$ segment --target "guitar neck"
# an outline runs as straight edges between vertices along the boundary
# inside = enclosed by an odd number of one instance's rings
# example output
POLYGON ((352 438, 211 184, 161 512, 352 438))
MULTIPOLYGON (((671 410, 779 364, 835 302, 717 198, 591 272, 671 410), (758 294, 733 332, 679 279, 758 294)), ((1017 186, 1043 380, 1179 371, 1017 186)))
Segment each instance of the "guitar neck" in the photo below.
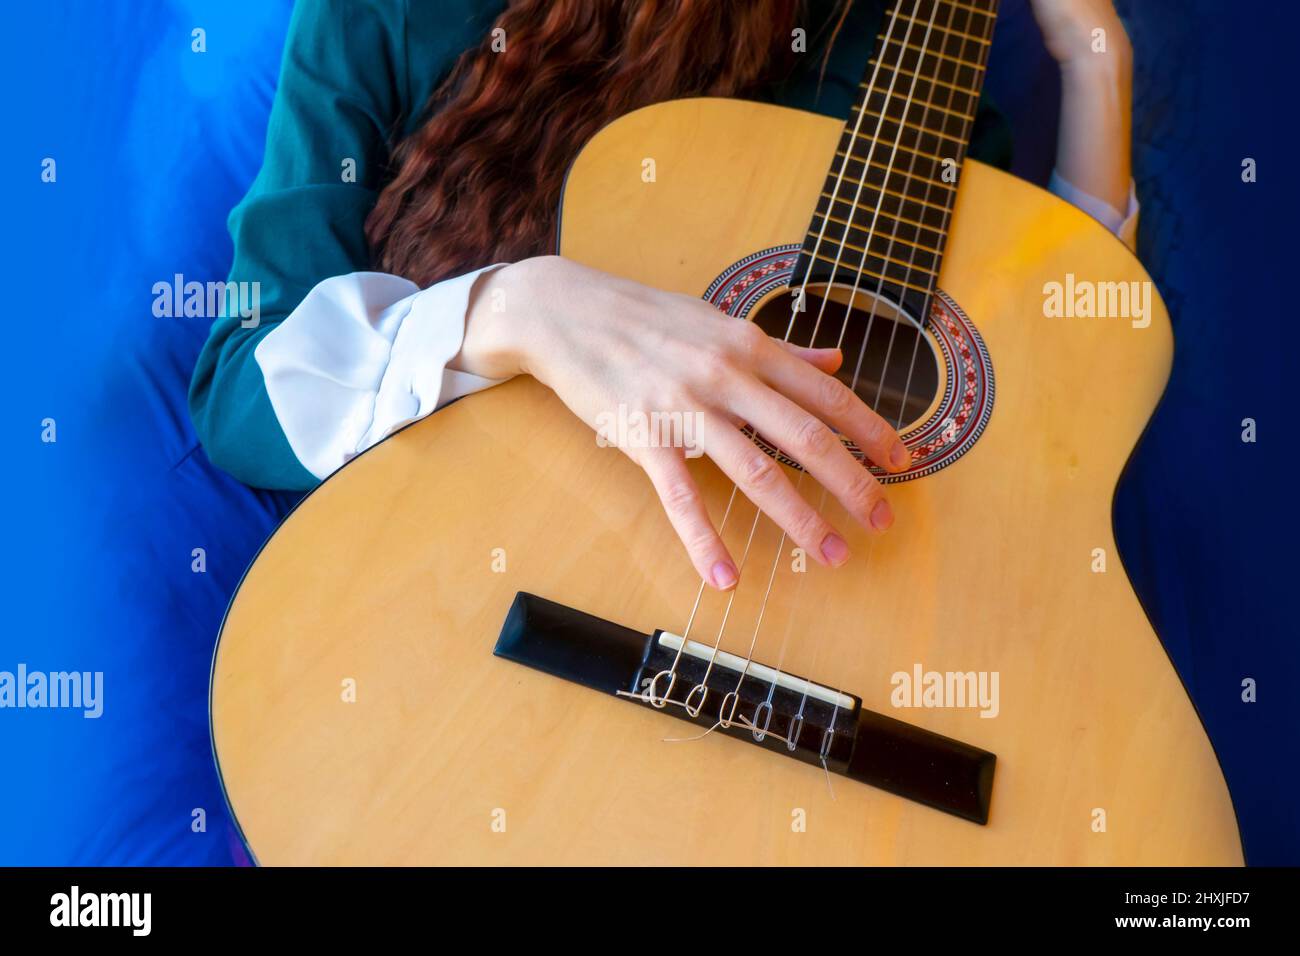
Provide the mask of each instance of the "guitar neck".
POLYGON ((814 284, 836 282, 887 295, 923 322, 938 276, 959 178, 977 111, 997 12, 998 0, 897 0, 886 8, 876 45, 807 232, 794 280, 814 284))

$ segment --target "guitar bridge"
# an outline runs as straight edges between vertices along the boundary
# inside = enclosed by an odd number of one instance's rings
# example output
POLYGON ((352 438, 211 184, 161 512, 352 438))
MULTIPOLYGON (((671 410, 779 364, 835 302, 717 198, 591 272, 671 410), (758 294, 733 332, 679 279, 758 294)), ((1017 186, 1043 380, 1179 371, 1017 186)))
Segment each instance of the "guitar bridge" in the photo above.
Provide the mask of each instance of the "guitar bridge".
POLYGON ((863 708, 857 697, 693 641, 660 630, 648 635, 525 592, 517 593, 493 652, 498 656, 642 706, 654 708, 706 728, 980 824, 987 824, 996 756, 990 752, 863 708))

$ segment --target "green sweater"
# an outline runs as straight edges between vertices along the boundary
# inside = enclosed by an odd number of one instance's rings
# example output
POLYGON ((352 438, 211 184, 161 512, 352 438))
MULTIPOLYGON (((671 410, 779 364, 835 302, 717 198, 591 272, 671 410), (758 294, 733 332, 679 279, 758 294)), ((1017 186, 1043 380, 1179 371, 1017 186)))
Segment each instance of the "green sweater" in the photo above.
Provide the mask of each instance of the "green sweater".
MULTIPOLYGON (((228 218, 235 251, 229 282, 260 283, 260 318, 255 327, 245 327, 238 312, 215 320, 192 378, 188 404, 199 436, 212 462, 250 485, 305 490, 319 481, 295 456, 272 408, 254 350, 323 279, 372 269, 363 224, 382 187, 392 146, 422 125, 425 104, 463 51, 478 45, 506 4, 498 0, 300 0, 295 5, 268 127, 263 165, 250 190, 228 218), (355 160, 355 182, 344 182, 343 163, 355 160)), ((818 78, 832 5, 828 0, 808 0, 809 53, 789 79, 769 92, 771 101, 836 117, 847 117, 878 31, 882 0, 857 0, 838 38, 819 86, 818 78)), ((1009 162, 1010 144, 1005 123, 987 106, 977 119, 970 155, 1004 167, 1009 162)))

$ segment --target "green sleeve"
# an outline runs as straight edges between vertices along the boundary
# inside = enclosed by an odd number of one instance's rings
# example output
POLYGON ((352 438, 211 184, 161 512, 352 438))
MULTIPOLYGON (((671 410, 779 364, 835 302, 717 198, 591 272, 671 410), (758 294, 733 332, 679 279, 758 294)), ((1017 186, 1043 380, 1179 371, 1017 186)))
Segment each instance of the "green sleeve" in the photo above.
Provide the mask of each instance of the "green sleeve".
POLYGON ((258 283, 260 314, 256 327, 245 328, 240 314, 216 319, 193 375, 188 402, 196 430, 212 462, 250 485, 303 490, 318 480, 297 460, 274 414, 254 352, 257 344, 294 310, 312 288, 326 279, 372 268, 363 227, 381 186, 391 144, 414 131, 424 119, 424 106, 464 50, 477 43, 505 5, 498 0, 297 0, 290 23, 277 91, 269 119, 263 165, 248 194, 232 212, 228 221, 235 249, 230 282, 258 283))
POLYGON ((310 489, 318 480, 298 462, 276 420, 253 350, 322 279, 370 268, 363 224, 376 198, 389 135, 401 110, 404 67, 402 2, 376 0, 300 0, 294 6, 266 138, 264 162, 249 192, 229 216, 235 255, 228 282, 257 282, 260 312, 255 329, 236 312, 215 320, 190 384, 190 415, 211 461, 245 483, 266 488, 310 489), (344 181, 343 168, 348 159, 355 163, 355 182, 344 181))
POLYGON ((254 353, 257 344, 286 317, 321 279, 369 269, 363 222, 375 201, 390 136, 406 106, 403 0, 298 0, 292 15, 277 92, 270 115, 263 165, 249 192, 228 218, 235 251, 229 282, 258 283, 260 315, 255 327, 245 328, 239 312, 215 320, 192 377, 188 403, 199 436, 212 462, 250 485, 298 490, 318 483, 294 455, 272 409, 254 353), (355 164, 355 181, 345 181, 344 167, 355 164))

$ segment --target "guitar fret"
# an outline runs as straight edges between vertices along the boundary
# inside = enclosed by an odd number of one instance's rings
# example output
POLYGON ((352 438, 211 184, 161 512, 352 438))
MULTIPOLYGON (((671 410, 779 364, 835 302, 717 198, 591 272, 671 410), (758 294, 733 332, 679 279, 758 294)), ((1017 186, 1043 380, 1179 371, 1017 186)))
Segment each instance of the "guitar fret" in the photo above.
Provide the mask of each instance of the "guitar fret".
POLYGON ((911 122, 884 115, 870 109, 862 108, 862 112, 869 116, 883 119, 888 122, 908 128, 924 134, 946 139, 965 145, 965 137, 954 136, 948 133, 915 124, 911 122))
MULTIPOLYGON (((910 262, 881 253, 878 243, 871 243, 869 256, 895 264, 905 269, 908 276, 915 275, 935 277, 939 257, 935 254, 926 259, 918 259, 914 250, 910 253, 910 262)), ((867 253, 867 247, 850 241, 851 237, 828 237, 833 241, 837 249, 851 250, 859 255, 859 262, 862 254, 867 253)), ((900 249, 901 253, 908 254, 908 249, 900 249)))
MULTIPOLYGON (((823 220, 844 227, 846 233, 857 232, 866 233, 859 226, 850 224, 845 220, 832 215, 819 215, 813 217, 813 226, 806 235, 814 237, 820 231, 816 228, 818 221, 823 220)), ((923 252, 936 256, 942 255, 942 250, 902 238, 896 231, 887 240, 892 243, 902 243, 923 252)), ((895 225, 902 224, 910 221, 898 217, 891 217, 891 222, 895 225)), ((943 235, 937 231, 916 223, 911 223, 911 225, 943 235)))
POLYGON ((898 19, 902 20, 906 20, 918 25, 934 30, 938 30, 950 35, 957 36, 984 46, 991 46, 991 41, 965 32, 934 24, 905 15, 900 14, 898 19))
MULTIPOLYGON (((888 216, 888 233, 926 250, 942 252, 946 236, 943 222, 928 222, 926 216, 918 218, 908 216, 896 197, 887 195, 881 207, 882 213, 888 216)), ((827 230, 842 229, 846 237, 865 244, 871 235, 869 222, 864 222, 861 215, 855 215, 852 207, 843 210, 839 204, 823 207, 819 204, 818 210, 813 217, 808 235, 820 234, 823 221, 827 223, 827 230), (852 226, 847 225, 849 220, 853 222, 852 226)), ((883 229, 881 235, 887 234, 883 229)))
POLYGON ((955 63, 981 73, 985 66, 981 63, 974 63, 961 58, 900 40, 895 37, 879 36, 878 41, 882 44, 896 44, 909 50, 917 52, 923 56, 933 56, 940 59, 955 63))
MULTIPOLYGON (((823 246, 827 241, 835 242, 846 239, 864 247, 871 239, 866 230, 858 226, 846 229, 844 222, 839 216, 828 217, 822 213, 813 217, 813 224, 804 237, 816 243, 816 237, 822 237, 823 246), (822 224, 826 225, 826 232, 822 232, 822 224)), ((926 226, 907 225, 907 221, 894 217, 891 221, 891 233, 894 242, 907 242, 901 235, 909 235, 918 239, 935 236, 937 252, 916 242, 906 244, 917 247, 919 251, 929 252, 936 264, 943 256, 944 233, 926 226)))
POLYGON ((886 58, 880 69, 897 69, 914 70, 927 79, 936 78, 942 81, 953 82, 969 91, 980 88, 987 60, 988 48, 980 48, 969 56, 966 49, 954 50, 943 36, 938 43, 926 42, 912 30, 912 35, 878 35, 877 40, 878 55, 886 58))
MULTIPOLYGON (((904 236, 914 232, 918 241, 942 248, 952 203, 936 203, 889 188, 881 189, 877 183, 867 187, 854 203, 854 196, 841 195, 833 200, 829 191, 821 192, 813 218, 831 215, 854 223, 853 228, 865 234, 875 221, 878 227, 882 220, 887 225, 896 223, 904 227, 904 236), (918 230, 926 230, 924 236, 918 230)), ((946 195, 938 198, 950 200, 956 196, 946 195)))
MULTIPOLYGON (((943 172, 947 168, 943 160, 936 161, 919 155, 915 157, 896 156, 891 168, 889 161, 892 143, 879 145, 868 162, 869 140, 859 140, 856 149, 846 149, 850 144, 845 136, 835 154, 841 161, 835 167, 837 175, 843 170, 842 180, 847 183, 855 183, 863 178, 862 164, 868 165, 871 170, 880 170, 891 176, 925 185, 939 185, 955 190, 954 184, 944 182, 943 172), (855 163, 857 168, 849 169, 855 163)), ((883 177, 874 177, 869 171, 866 182, 873 184, 883 181, 883 177)), ((963 157, 954 150, 954 155, 948 158, 958 165, 963 157)))
MULTIPOLYGON (((919 240, 924 232, 935 236, 935 247, 941 247, 946 235, 942 229, 899 215, 890 215, 889 220, 892 225, 906 227, 899 231, 908 231, 919 240)), ((812 224, 807 234, 814 237, 820 233, 819 221, 828 220, 833 223, 847 225, 847 220, 835 215, 829 215, 824 211, 819 210, 813 217, 812 224)), ((864 240, 868 232, 859 225, 850 226, 850 231, 861 235, 864 240)), ((917 243, 910 243, 926 249, 917 243)))
MULTIPOLYGON (((912 273, 920 273, 933 276, 934 272, 931 268, 922 266, 916 263, 914 259, 910 262, 895 258, 872 248, 868 256, 902 267, 912 273)), ((866 251, 865 247, 846 241, 836 241, 836 247, 862 253, 866 251)))
MULTIPOLYGON (((889 143, 886 150, 894 148, 918 155, 932 160, 941 164, 946 157, 938 156, 938 155, 899 144, 896 147, 889 143)), ((873 137, 861 133, 853 134, 851 132, 848 134, 858 141, 873 142, 873 137)))
MULTIPOLYGON (((904 76, 917 78, 919 83, 929 83, 947 88, 952 91, 960 93, 966 96, 977 104, 979 94, 963 87, 931 77, 921 75, 900 66, 892 67, 892 71, 904 76)), ((871 84, 864 80, 859 85, 860 89, 871 89, 871 84)), ((888 94, 887 90, 880 90, 873 89, 872 93, 888 94)), ((899 96, 899 93, 892 93, 891 96, 899 96)), ((974 112, 974 107, 966 112, 974 112)))
POLYGON ((968 41, 976 43, 974 50, 976 59, 983 59, 982 47, 991 45, 991 33, 986 33, 972 22, 972 18, 970 14, 950 9, 947 27, 949 32, 963 35, 964 39, 960 41, 962 52, 966 53, 968 41))
POLYGON ((958 119, 966 123, 971 117, 969 113, 955 110, 940 106, 933 102, 933 90, 931 90, 931 96, 927 97, 916 91, 910 102, 897 100, 898 93, 890 97, 883 96, 886 91, 873 91, 869 94, 867 102, 879 95, 883 99, 887 99, 887 107, 895 103, 902 102, 906 111, 908 102, 924 111, 935 111, 958 119))
MULTIPOLYGON (((865 268, 855 268, 841 259, 838 264, 838 268, 847 270, 884 281, 900 287, 927 294, 932 293, 932 287, 924 287, 865 268)), ((812 258, 836 267, 835 258, 819 253, 812 258)))
MULTIPOLYGON (((909 49, 904 51, 899 55, 896 51, 897 63, 894 72, 898 74, 916 74, 926 79, 936 79, 940 82, 966 89, 976 89, 983 75, 970 68, 944 60, 925 55, 909 49)), ((887 71, 882 70, 882 74, 888 75, 887 71)))
POLYGON ((964 160, 983 82, 995 18, 996 0, 988 0, 988 10, 977 0, 931 0, 907 11, 895 7, 880 35, 867 78, 859 86, 859 96, 843 132, 805 239, 798 269, 804 275, 826 280, 824 264, 839 261, 838 276, 854 275, 845 257, 864 267, 860 274, 872 277, 922 311, 937 281, 958 186, 945 180, 944 173, 964 160))
MULTIPOLYGON (((949 207, 945 205, 940 205, 917 199, 891 189, 885 188, 883 192, 898 199, 931 209, 945 214, 949 212, 949 207)), ((852 200, 841 196, 833 200, 837 202, 842 202, 852 206, 852 200)), ((820 194, 823 198, 832 199, 831 194, 824 191, 820 194)), ((882 191, 879 187, 871 187, 871 192, 878 193, 882 191)))
MULTIPOLYGON (((930 89, 930 100, 923 94, 916 94, 909 100, 882 97, 877 91, 868 92, 854 107, 854 113, 861 111, 874 118, 897 124, 905 120, 909 129, 964 144, 966 138, 967 126, 973 117, 942 106, 944 102, 952 103, 952 97, 940 95, 940 102, 932 102, 934 90, 930 89)), ((936 150, 951 151, 936 140, 936 150)))
POLYGON ((868 164, 871 169, 881 170, 884 174, 875 181, 869 176, 864 180, 860 172, 855 175, 848 168, 849 163, 863 164, 864 157, 838 149, 835 155, 849 161, 844 164, 844 182, 851 183, 856 190, 856 184, 861 180, 866 185, 874 188, 884 183, 887 177, 897 177, 910 183, 915 183, 928 187, 936 186, 955 193, 957 188, 955 185, 922 175, 917 175, 914 171, 904 170, 897 163, 891 168, 885 163, 873 160, 868 164))
MULTIPOLYGON (((877 167, 868 168, 864 177, 861 157, 842 157, 836 166, 845 165, 845 171, 840 183, 837 201, 850 202, 856 194, 863 203, 875 192, 881 191, 926 209, 932 209, 940 213, 948 213, 956 191, 940 193, 927 193, 922 189, 907 189, 909 181, 901 175, 897 177, 886 177, 884 169, 877 167), (863 190, 859 196, 857 188, 859 181, 863 186, 863 190)), ((828 178, 821 196, 828 196, 835 188, 835 178, 828 178)), ((920 186, 929 183, 928 179, 916 178, 910 181, 920 186)))
POLYGON ((960 0, 940 0, 949 6, 987 17, 991 21, 995 19, 997 15, 996 12, 978 8, 969 4, 960 2, 960 0))

